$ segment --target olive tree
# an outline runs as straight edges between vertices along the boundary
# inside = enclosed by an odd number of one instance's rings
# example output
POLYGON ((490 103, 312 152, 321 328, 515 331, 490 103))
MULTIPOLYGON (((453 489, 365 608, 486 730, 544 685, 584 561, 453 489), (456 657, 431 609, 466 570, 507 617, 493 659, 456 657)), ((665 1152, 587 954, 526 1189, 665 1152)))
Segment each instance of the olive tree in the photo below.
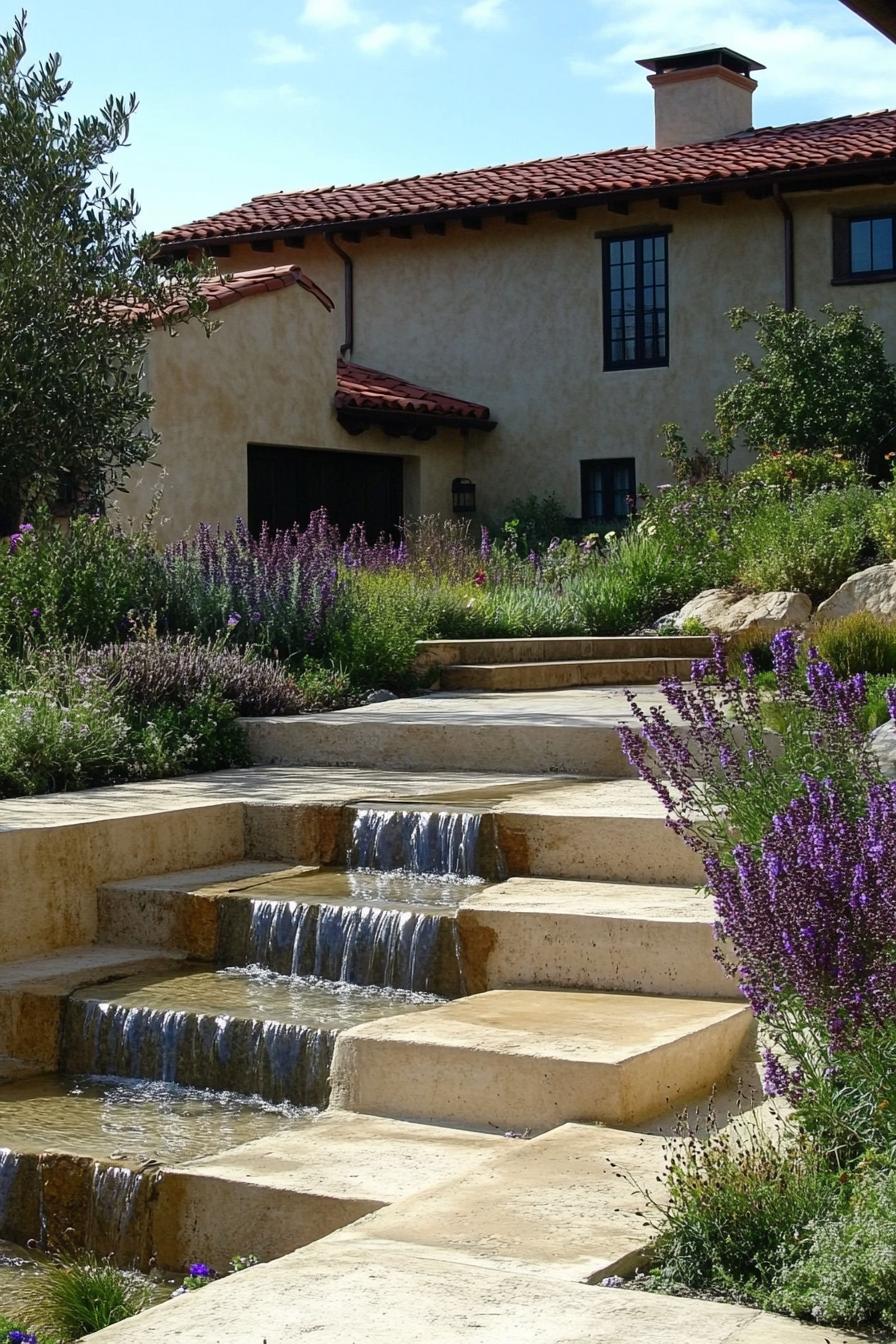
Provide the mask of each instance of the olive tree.
POLYGON ((136 97, 110 97, 97 113, 74 118, 62 106, 72 85, 61 78, 58 53, 35 64, 27 63, 24 12, 0 40, 0 525, 15 522, 22 509, 53 502, 62 487, 94 507, 150 455, 155 439, 147 424, 152 403, 142 377, 148 334, 155 323, 174 324, 207 312, 201 293, 202 270, 184 262, 165 270, 156 264, 154 240, 137 229, 138 206, 132 193, 124 193, 107 160, 127 142, 136 97))

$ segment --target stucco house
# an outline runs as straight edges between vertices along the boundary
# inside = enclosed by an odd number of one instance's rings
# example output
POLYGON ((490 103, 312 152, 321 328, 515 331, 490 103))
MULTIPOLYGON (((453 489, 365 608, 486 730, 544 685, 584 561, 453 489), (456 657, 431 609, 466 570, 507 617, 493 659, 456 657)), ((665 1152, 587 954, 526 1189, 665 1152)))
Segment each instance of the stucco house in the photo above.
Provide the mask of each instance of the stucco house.
POLYGON ((273 194, 162 234, 162 257, 204 252, 236 280, 211 283, 229 305, 211 341, 198 330, 154 337, 149 373, 169 481, 163 508, 171 534, 203 518, 228 524, 236 514, 283 524, 324 503, 342 523, 361 518, 373 528, 393 525, 402 514, 464 510, 499 516, 516 496, 554 491, 574 519, 624 517, 637 490, 666 480, 658 429, 673 419, 693 438, 711 424, 713 398, 730 380, 746 335, 732 332, 724 314, 736 304, 760 308, 773 301, 815 313, 826 303, 860 305, 883 329, 896 359, 896 114, 889 111, 753 130, 757 62, 723 48, 643 61, 655 96, 656 145, 350 187, 273 194))

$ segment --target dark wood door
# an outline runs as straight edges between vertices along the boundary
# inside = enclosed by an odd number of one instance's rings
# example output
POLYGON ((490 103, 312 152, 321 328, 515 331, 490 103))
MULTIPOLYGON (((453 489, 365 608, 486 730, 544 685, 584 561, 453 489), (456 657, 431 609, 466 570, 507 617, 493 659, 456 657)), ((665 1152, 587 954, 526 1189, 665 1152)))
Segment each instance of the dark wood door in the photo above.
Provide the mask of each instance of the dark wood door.
POLYGON ((272 528, 285 528, 296 522, 304 526, 315 509, 325 506, 331 519, 345 534, 354 523, 363 523, 369 539, 373 541, 381 532, 394 533, 403 515, 403 459, 396 456, 252 444, 248 448, 248 524, 256 534, 264 521, 272 528))

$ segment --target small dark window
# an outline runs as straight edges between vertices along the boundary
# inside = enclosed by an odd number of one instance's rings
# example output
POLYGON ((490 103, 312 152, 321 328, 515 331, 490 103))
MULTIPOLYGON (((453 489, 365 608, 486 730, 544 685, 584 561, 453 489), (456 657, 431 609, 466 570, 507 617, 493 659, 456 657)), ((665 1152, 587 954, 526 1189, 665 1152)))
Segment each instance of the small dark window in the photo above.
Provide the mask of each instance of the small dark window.
POLYGON ((668 332, 667 233, 604 238, 604 307, 605 369, 660 366, 668 364, 668 332))
POLYGON ((896 278, 896 213, 861 216, 835 216, 834 221, 834 282, 872 282, 876 280, 896 278))
POLYGON ((598 521, 619 521, 628 518, 635 510, 636 486, 634 458, 585 460, 581 462, 582 513, 583 519, 598 521))

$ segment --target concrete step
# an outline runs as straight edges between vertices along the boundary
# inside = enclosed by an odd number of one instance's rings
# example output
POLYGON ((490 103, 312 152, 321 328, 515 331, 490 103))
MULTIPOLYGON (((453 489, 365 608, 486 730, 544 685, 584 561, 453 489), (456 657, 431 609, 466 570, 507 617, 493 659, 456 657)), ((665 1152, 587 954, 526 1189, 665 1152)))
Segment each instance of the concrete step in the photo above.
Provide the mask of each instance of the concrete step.
POLYGON ((182 1167, 164 1171, 158 1187, 153 1240, 158 1265, 180 1269, 200 1247, 206 1262, 222 1266, 249 1248, 262 1260, 282 1256, 397 1201, 402 1201, 438 1182, 456 1186, 471 1168, 512 1145, 504 1136, 401 1121, 381 1117, 331 1111, 294 1130, 286 1130, 182 1167))
POLYGON ((680 658, 689 659, 708 656, 712 649, 711 638, 704 636, 624 636, 620 637, 575 637, 513 638, 421 641, 416 644, 417 666, 421 669, 442 668, 458 664, 493 664, 653 658, 680 658))
MULTIPOLYGON (((84 986, 108 982, 138 974, 172 970, 182 958, 180 952, 140 944, 128 946, 97 945, 61 949, 46 955, 0 964, 0 1054, 11 1056, 32 1066, 56 1069, 64 1004, 68 996, 84 986)), ((3 1077, 11 1076, 4 1069, 3 1077)))
POLYGON ((346 1240, 340 1235, 168 1302, 93 1335, 94 1344, 220 1344, 233 1339, 237 1321, 240 1344, 472 1344, 691 1344, 846 1344, 857 1343, 868 1336, 809 1324, 743 1306, 563 1282, 529 1273, 500 1272, 487 1263, 464 1266, 404 1245, 346 1240))
POLYGON ((463 1173, 463 1179, 444 1178, 339 1233, 334 1240, 354 1242, 363 1255, 367 1244, 387 1245, 457 1263, 462 1270, 477 1265, 576 1282, 593 1282, 606 1276, 633 1272, 642 1262, 653 1231, 644 1217, 652 1212, 645 1191, 659 1203, 666 1158, 665 1140, 599 1126, 566 1124, 530 1141, 509 1141, 463 1173))
POLYGON ((488 664, 454 664, 441 670, 439 685, 442 690, 455 692, 476 690, 492 692, 541 691, 573 687, 655 685, 666 678, 677 677, 686 681, 690 676, 692 660, 688 658, 634 657, 630 658, 579 660, 518 662, 488 664))
POLYGON ((714 956, 714 911, 710 896, 693 888, 605 882, 581 882, 522 877, 496 884, 464 900, 457 914, 470 988, 481 990, 533 985, 706 998, 736 998, 738 988, 714 956))
POLYGON ((552 990, 511 989, 492 991, 395 1019, 371 1022, 339 1035, 331 1070, 332 1104, 338 1108, 444 1124, 539 1132, 569 1121, 599 1121, 611 1125, 632 1125, 665 1111, 679 1101, 706 1094, 729 1073, 734 1059, 754 1026, 747 1006, 699 1000, 552 990))
MULTIPOLYGON (((483 692, 427 694, 333 713, 243 720, 253 759, 258 765, 311 765, 395 770, 480 771, 487 765, 490 770, 526 774, 562 773, 603 778, 630 778, 633 772, 620 749, 618 723, 632 718, 623 692, 615 688, 594 687, 498 694, 483 692)), ((638 699, 648 708, 662 699, 658 692, 647 687, 638 699)))

